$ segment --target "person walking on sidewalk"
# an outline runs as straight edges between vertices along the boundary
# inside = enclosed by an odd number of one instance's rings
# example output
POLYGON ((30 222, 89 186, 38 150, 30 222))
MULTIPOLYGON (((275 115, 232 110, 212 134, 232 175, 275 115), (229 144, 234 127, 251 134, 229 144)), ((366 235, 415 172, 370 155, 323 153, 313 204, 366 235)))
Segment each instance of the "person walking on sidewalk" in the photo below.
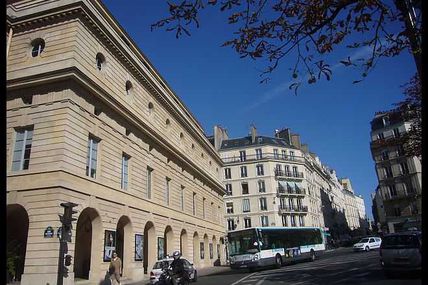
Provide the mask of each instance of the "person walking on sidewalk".
POLYGON ((112 256, 111 263, 110 261, 109 271, 112 282, 112 285, 120 285, 120 279, 122 264, 121 260, 117 255, 116 251, 113 251, 112 256))

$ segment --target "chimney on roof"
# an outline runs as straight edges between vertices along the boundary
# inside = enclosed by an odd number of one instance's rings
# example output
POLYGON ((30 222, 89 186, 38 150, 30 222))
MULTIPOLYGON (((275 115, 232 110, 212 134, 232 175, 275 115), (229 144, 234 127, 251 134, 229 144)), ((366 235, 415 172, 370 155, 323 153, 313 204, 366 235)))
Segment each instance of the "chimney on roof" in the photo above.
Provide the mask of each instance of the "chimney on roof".
POLYGON ((296 134, 291 134, 291 144, 299 149, 301 148, 300 135, 296 134))
POLYGON ((291 133, 289 128, 286 128, 279 131, 275 130, 275 137, 278 138, 285 139, 288 144, 291 144, 291 133))
POLYGON ((256 127, 252 124, 250 128, 251 142, 254 143, 255 143, 257 134, 256 129, 256 127))
POLYGON ((305 153, 309 153, 309 149, 307 144, 301 144, 301 150, 305 153))
POLYGON ((228 137, 227 130, 221 127, 222 126, 215 125, 214 128, 214 146, 216 150, 219 150, 221 147, 222 143, 224 140, 228 140, 228 137))

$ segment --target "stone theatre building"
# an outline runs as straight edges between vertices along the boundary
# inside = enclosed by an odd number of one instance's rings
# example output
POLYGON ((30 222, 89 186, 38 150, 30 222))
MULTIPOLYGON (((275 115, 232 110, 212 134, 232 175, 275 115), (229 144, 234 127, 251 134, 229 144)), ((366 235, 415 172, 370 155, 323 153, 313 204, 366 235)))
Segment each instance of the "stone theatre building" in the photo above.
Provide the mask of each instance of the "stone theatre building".
POLYGON ((60 225, 58 214, 64 213, 60 203, 71 202, 78 204, 73 227, 72 242, 68 244, 68 253, 74 257, 64 284, 99 284, 108 269, 111 250, 115 249, 123 262, 123 279, 138 281, 146 277, 156 260, 175 250, 181 250, 184 256, 199 268, 211 266, 225 261, 223 203, 224 190, 221 181, 222 159, 207 139, 201 126, 194 117, 99 0, 56 0, 10 1, 7 6, 7 247, 18 259, 15 278, 20 279, 22 285, 56 284, 57 278, 59 239, 55 236, 60 225), (55 233, 53 237, 44 237, 44 231, 51 226, 55 233))

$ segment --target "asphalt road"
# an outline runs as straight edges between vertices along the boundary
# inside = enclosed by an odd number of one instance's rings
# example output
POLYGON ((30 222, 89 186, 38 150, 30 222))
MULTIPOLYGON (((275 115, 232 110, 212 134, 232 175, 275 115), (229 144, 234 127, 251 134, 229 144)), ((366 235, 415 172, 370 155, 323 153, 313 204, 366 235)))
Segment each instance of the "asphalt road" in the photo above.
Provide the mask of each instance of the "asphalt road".
POLYGON ((284 285, 291 284, 295 285, 334 284, 366 284, 373 285, 386 284, 390 285, 401 284, 411 285, 416 284, 422 284, 421 275, 413 273, 396 275, 392 278, 388 278, 384 275, 379 262, 379 252, 375 251, 354 253, 351 248, 342 248, 325 254, 313 262, 302 262, 284 266, 279 269, 266 269, 251 273, 246 270, 232 270, 208 276, 200 276, 197 282, 191 284, 200 285, 262 285, 280 284, 284 285))

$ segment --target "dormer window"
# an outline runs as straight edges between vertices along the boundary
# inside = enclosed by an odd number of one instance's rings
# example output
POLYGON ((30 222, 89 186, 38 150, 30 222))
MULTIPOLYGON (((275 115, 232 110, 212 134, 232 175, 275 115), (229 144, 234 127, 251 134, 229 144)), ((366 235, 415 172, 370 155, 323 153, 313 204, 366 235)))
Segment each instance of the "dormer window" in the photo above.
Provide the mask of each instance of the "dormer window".
POLYGON ((43 39, 39 38, 34 40, 33 40, 31 44, 32 46, 32 57, 35 57, 40 56, 40 55, 43 51, 45 47, 45 43, 43 39))
POLYGON ((384 127, 389 126, 390 125, 389 116, 386 116, 382 118, 383 123, 384 127))

